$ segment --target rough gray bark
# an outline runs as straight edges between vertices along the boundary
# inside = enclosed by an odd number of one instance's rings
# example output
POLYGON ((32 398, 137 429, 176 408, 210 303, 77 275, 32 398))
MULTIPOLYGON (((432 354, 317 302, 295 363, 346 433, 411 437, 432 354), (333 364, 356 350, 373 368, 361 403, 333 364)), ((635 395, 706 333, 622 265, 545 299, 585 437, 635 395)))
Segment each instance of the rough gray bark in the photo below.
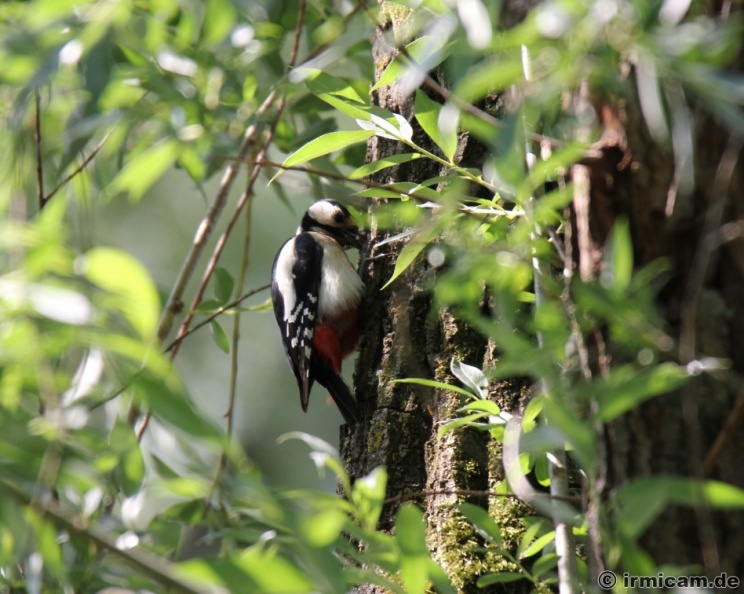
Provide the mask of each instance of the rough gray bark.
MULTIPOLYGON (((744 243, 741 225, 722 226, 744 217, 744 204, 739 195, 744 183, 744 163, 739 158, 724 185, 715 176, 729 142, 729 132, 708 118, 697 120, 695 188, 688 196, 679 195, 672 215, 666 212, 674 171, 671 151, 652 142, 634 96, 621 102, 608 98, 597 99, 595 106, 606 129, 601 157, 585 164, 589 200, 571 206, 574 263, 586 281, 599 274, 608 233, 620 215, 631 223, 637 267, 665 256, 674 266, 659 293, 659 307, 670 335, 679 340, 683 320, 694 320, 695 358, 706 356, 730 358, 733 371, 720 381, 705 375, 694 380, 684 391, 658 398, 600 429, 605 456, 598 476, 603 497, 635 478, 660 475, 702 476, 703 460, 717 439, 723 445, 707 475, 744 488, 744 436, 735 411, 744 405, 744 243), (703 289, 690 294, 690 271, 699 260, 706 213, 721 200, 725 191, 723 216, 713 230, 727 230, 729 240, 713 252, 705 269, 703 289)), ((360 270, 368 289, 362 316, 362 340, 354 387, 366 422, 342 436, 342 452, 354 479, 383 464, 389 472, 388 497, 410 496, 425 509, 431 550, 461 592, 476 592, 475 580, 483 574, 506 569, 503 559, 467 551, 479 539, 453 507, 465 499, 455 491, 488 489, 503 478, 500 446, 480 433, 466 429, 437 438, 437 429, 459 405, 455 394, 392 382, 396 378, 423 377, 452 382, 448 364, 453 356, 478 367, 491 365, 498 350, 447 310, 434 309, 430 292, 437 272, 422 257, 385 291, 380 289, 390 277, 403 242, 388 244, 374 252, 371 247, 386 236, 386 230, 372 228, 360 270), (415 498, 425 490, 452 494, 415 498)), ((673 506, 660 517, 641 543, 657 564, 703 565, 709 574, 744 575, 744 513, 691 511, 673 506)), ((471 496, 468 500, 488 508, 507 533, 518 533, 520 517, 528 513, 526 506, 507 500, 471 496)), ((437 165, 422 159, 385 170, 373 178, 376 182, 421 181, 439 174, 437 165)), ((413 124, 417 143, 436 152, 413 122, 411 98, 402 96, 394 86, 379 89, 374 100, 381 106, 401 114, 413 124)), ((528 386, 518 379, 492 387, 492 398, 508 411, 523 405, 528 386)), ((377 75, 395 56, 395 49, 379 32, 373 49, 377 75)), ((396 142, 375 137, 368 146, 369 161, 404 150, 396 142)), ((459 154, 471 167, 482 165, 483 148, 463 136, 459 154)), ((387 28, 400 35, 405 31, 405 12, 387 12, 387 28)), ((380 526, 390 530, 400 498, 385 507, 380 526)), ((618 363, 623 358, 610 341, 602 346, 618 363)), ((588 512, 597 529, 600 517, 597 500, 588 512)), ((489 591, 520 592, 519 587, 509 583, 489 591)), ((601 543, 594 543, 597 563, 602 564, 601 543)), ((679 347, 667 353, 671 360, 679 360, 679 347)))
MULTIPOLYGON (((500 592, 504 586, 478 590, 474 581, 486 573, 509 569, 507 563, 496 555, 471 552, 466 548, 483 544, 467 521, 454 507, 465 500, 491 509, 506 528, 507 541, 521 529, 519 518, 527 513, 526 506, 509 500, 455 494, 461 490, 485 491, 503 478, 499 445, 491 441, 488 434, 468 429, 449 433, 440 439, 436 433, 462 403, 454 393, 407 384, 392 383, 397 378, 422 377, 457 384, 448 367, 453 357, 479 367, 489 366, 495 357, 495 347, 447 310, 433 308, 432 293, 436 272, 423 255, 386 290, 380 290, 393 273, 395 261, 406 241, 388 244, 375 251, 372 247, 390 233, 373 227, 364 248, 361 273, 367 287, 361 323, 361 346, 355 374, 355 392, 366 421, 342 437, 342 454, 354 479, 383 464, 388 472, 388 497, 400 497, 385 507, 380 523, 382 529, 391 529, 400 502, 409 498, 425 511, 430 549, 461 592, 500 592), (436 490, 437 495, 421 496, 436 490)), ((380 106, 403 115, 413 125, 415 142, 433 152, 440 152, 417 126, 412 113, 413 96, 402 96, 396 85, 378 90, 373 100, 380 106)), ((437 164, 421 159, 385 170, 372 178, 374 182, 423 181, 441 173, 437 164)), ((502 382, 492 387, 492 397, 506 410, 516 409, 527 390, 522 382, 502 382)), ((459 161, 472 167, 482 167, 485 148, 466 136, 461 136, 458 149, 459 161)), ((378 32, 373 48, 377 77, 398 52, 382 32, 378 32)), ((367 158, 368 162, 405 150, 398 142, 376 137, 369 142, 367 158)), ((399 45, 403 40, 406 13, 393 7, 387 14, 387 26, 399 45)), ((526 586, 507 585, 510 592, 527 592, 526 586)), ((371 585, 362 591, 377 592, 371 585)))

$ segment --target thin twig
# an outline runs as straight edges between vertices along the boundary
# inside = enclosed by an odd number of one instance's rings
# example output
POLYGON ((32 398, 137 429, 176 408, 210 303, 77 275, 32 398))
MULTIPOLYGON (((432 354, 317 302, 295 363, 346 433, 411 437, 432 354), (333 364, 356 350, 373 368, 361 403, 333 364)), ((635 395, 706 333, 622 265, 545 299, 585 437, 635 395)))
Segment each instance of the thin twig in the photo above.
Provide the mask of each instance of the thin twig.
MULTIPOLYGON (((182 272, 169 298, 157 335, 162 340, 169 331, 176 311, 180 309, 181 299, 186 282, 191 275, 208 236, 225 204, 228 192, 236 176, 242 161, 246 160, 256 136, 255 126, 251 126, 244 137, 244 141, 236 158, 228 167, 219 192, 210 212, 199 227, 192 249, 182 268, 182 272)), ((254 166, 244 191, 237 203, 233 215, 224 231, 218 240, 192 302, 192 307, 180 326, 177 337, 181 339, 185 336, 194 317, 194 313, 200 304, 209 282, 234 226, 245 204, 253 196, 253 187, 261 170, 259 166, 254 166)), ((273 140, 275 130, 286 106, 286 92, 278 102, 275 115, 260 149, 255 160, 262 160, 273 140)), ((276 93, 274 89, 258 110, 257 115, 263 115, 273 103, 276 93)), ((304 13, 305 0, 302 0, 295 36, 301 35, 304 13)), ((141 439, 149 424, 150 414, 146 413, 138 431, 138 439, 141 439)), ((300 42, 295 41, 289 64, 290 69, 294 66, 300 42)), ((171 349, 171 360, 175 359, 180 347, 180 340, 171 349)), ((134 406, 130 411, 129 420, 133 424, 134 406)))
POLYGON ((270 288, 270 283, 249 291, 240 297, 231 302, 220 307, 202 321, 192 327, 182 335, 172 341, 162 352, 166 353, 170 352, 177 344, 227 311, 236 307, 244 301, 258 293, 270 288))
POLYGON ((45 207, 47 200, 44 195, 43 178, 43 173, 42 150, 41 146, 42 142, 41 125, 41 103, 40 94, 37 88, 34 93, 35 97, 35 125, 34 134, 36 153, 37 192, 38 206, 40 211, 45 207))
MULTIPOLYGON (((444 496, 480 496, 502 498, 508 498, 521 500, 517 494, 513 493, 498 493, 494 491, 486 490, 456 489, 451 490, 428 490, 402 493, 385 499, 382 505, 387 505, 412 499, 421 499, 429 497, 444 496)), ((580 500, 576 497, 567 496, 565 497, 554 496, 547 493, 537 493, 536 497, 548 500, 559 500, 573 504, 579 504, 580 500)))
MULTIPOLYGON (((157 336, 161 343, 169 333, 172 327, 175 315, 182 310, 182 298, 186 287, 193 274, 199 259, 226 203, 231 188, 238 174, 243 161, 247 156, 256 139, 262 127, 262 117, 273 104, 276 97, 276 91, 272 90, 257 111, 257 121, 248 127, 245 133, 236 158, 227 165, 218 191, 207 214, 198 227, 193 241, 172 288, 158 325, 157 336)), ((132 403, 127 416, 128 423, 133 426, 139 417, 140 412, 138 404, 132 403)), ((149 423, 149 415, 145 415, 137 435, 141 438, 149 423)))
POLYGON ((49 200, 63 187, 68 183, 88 165, 101 149, 110 136, 111 132, 108 132, 98 144, 94 148, 90 154, 69 174, 52 190, 46 196, 44 200, 45 202, 49 200))

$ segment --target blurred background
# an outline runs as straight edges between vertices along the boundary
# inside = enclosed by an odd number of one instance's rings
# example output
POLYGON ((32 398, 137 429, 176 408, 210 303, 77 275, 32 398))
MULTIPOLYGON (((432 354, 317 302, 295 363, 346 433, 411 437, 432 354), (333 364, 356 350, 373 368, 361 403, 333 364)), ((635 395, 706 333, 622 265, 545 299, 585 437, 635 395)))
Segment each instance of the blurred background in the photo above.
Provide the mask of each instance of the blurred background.
MULTIPOLYGON (((244 312, 241 318, 240 362, 235 417, 235 435, 251 458, 260 466, 267 481, 276 486, 335 489, 335 481, 328 477, 320 479, 304 444, 293 440, 279 444, 276 439, 288 432, 299 431, 313 434, 337 446, 342 417, 321 386, 314 386, 308 414, 302 413, 295 380, 287 364, 272 309, 256 312, 244 312)), ((204 186, 204 196, 186 174, 176 170, 169 173, 148 192, 135 209, 123 195, 95 206, 100 209, 94 243, 119 247, 131 253, 147 267, 158 288, 164 303, 195 233, 219 184, 219 174, 204 186)), ((301 216, 312 201, 310 188, 304 188, 300 179, 286 178, 289 184, 297 183, 289 209, 263 177, 257 181, 252 213, 250 260, 245 288, 249 291, 269 283, 273 259, 284 241, 294 234, 301 216)), ((185 339, 175 363, 199 408, 223 425, 228 402, 230 356, 217 347, 208 324, 185 339)), ((240 221, 219 264, 238 278, 245 224, 240 221)), ((210 253, 225 224, 224 219, 212 236, 186 296, 189 303, 210 253)), ((271 297, 266 289, 245 301, 246 306, 261 304, 271 297)), ((234 315, 221 315, 219 321, 228 336, 232 333, 234 315)), ((244 174, 235 184, 230 203, 234 205, 244 184, 244 174)), ((354 365, 350 358, 344 365, 345 376, 350 383, 354 365)), ((166 343, 176 337, 177 324, 166 343)), ((353 263, 357 263, 357 253, 350 252, 353 263)), ((208 289, 207 298, 214 296, 208 289)))

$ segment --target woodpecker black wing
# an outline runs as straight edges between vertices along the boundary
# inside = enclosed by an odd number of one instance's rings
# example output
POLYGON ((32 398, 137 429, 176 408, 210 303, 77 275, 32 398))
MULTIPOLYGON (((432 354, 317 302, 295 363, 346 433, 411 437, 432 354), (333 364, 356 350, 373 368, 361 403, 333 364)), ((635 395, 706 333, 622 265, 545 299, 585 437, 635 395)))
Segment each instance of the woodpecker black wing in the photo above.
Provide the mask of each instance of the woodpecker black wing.
POLYGON ((289 364, 297 380, 303 411, 307 411, 310 391, 314 380, 311 373, 311 361, 313 353, 313 339, 318 316, 319 294, 322 275, 323 248, 307 233, 300 233, 290 240, 284 245, 275 259, 272 277, 272 298, 276 319, 282 331, 282 340, 289 364), (291 280, 292 287, 280 286, 279 278, 291 280))

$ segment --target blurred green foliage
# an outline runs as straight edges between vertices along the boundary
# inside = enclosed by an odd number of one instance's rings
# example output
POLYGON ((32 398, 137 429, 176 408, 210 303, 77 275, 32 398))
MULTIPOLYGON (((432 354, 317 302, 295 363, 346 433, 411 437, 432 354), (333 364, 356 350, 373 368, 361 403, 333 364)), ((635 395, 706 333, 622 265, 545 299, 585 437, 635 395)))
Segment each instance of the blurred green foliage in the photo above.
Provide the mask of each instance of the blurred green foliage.
MULTIPOLYGON (((133 255, 77 235, 73 212, 124 193, 136 205, 165 173, 178 167, 200 188, 230 161, 250 125, 271 125, 274 136, 269 155, 280 154, 286 168, 321 167, 329 176, 308 188, 313 197, 347 195, 342 178, 356 179, 411 160, 430 159, 442 167, 440 176, 423 182, 371 186, 357 196, 389 198, 396 206, 378 214, 416 237, 400 253, 391 283, 421 256, 444 263, 434 292, 438 304, 457 307, 461 315, 500 346, 499 366, 483 371, 453 360, 452 373, 464 385, 462 415, 441 428, 440 434, 474 425, 502 442, 509 415, 485 397, 488 380, 522 374, 547 382, 553 392, 536 398, 522 420, 535 445, 522 460, 545 483, 545 451, 568 445, 591 481, 597 468, 594 427, 682 384, 688 371, 667 359, 671 342, 655 310, 653 283, 664 263, 636 271, 627 223, 615 224, 604 278, 592 285, 573 281, 570 289, 581 334, 607 326, 614 344, 631 361, 604 376, 581 381, 569 343, 577 337, 561 305, 562 284, 545 277, 545 300, 535 307, 533 258, 555 266, 553 246, 534 231, 560 225, 572 188, 563 186, 532 199, 581 157, 599 135, 596 114, 585 105, 564 102, 582 83, 609 95, 628 97, 634 79, 648 130, 683 157, 691 145, 688 99, 740 131, 743 81, 724 70, 741 44, 741 21, 707 18, 701 1, 676 14, 671 3, 619 0, 545 2, 516 27, 500 29, 495 6, 472 0, 482 18, 472 19, 450 2, 393 2, 383 7, 316 1, 304 3, 303 21, 296 1, 178 0, 88 1, 37 0, 0 3, 0 137, 6 155, 0 164, 0 477, 0 582, 11 592, 97 592, 110 585, 132 590, 298 592, 342 592, 366 582, 397 592, 452 591, 448 578, 427 551, 422 513, 414 506, 401 506, 393 536, 375 530, 385 496, 384 468, 350 484, 336 450, 318 438, 300 433, 318 467, 336 476, 347 497, 307 491, 273 491, 223 428, 199 411, 157 340, 162 305, 154 282, 133 255), (411 121, 371 104, 372 58, 369 37, 396 8, 410 7, 407 51, 389 65, 378 84, 409 85, 416 122, 437 148, 433 153, 415 142, 411 121), (455 160, 458 130, 472 133, 486 144, 491 155, 482 171, 460 166, 455 160), (153 413, 152 432, 172 457, 141 444, 125 413, 134 404, 153 413), (361 167, 359 147, 374 135, 400 142, 400 154, 361 167), (454 93, 443 106, 418 89, 425 71, 440 66, 454 93), (555 141, 553 155, 528 169, 526 153, 536 130, 555 141), (499 121, 468 108, 509 93, 499 121), (187 527, 200 531, 205 553, 186 561, 187 527), (478 304, 485 286, 498 304, 498 317, 485 317, 478 304), (301 34, 297 67, 287 70, 297 28, 301 34), (281 115, 272 93, 287 101, 281 115)), ((704 497, 712 507, 742 508, 744 495, 728 484, 658 477, 638 481, 617 492, 611 508, 617 529, 607 535, 614 562, 637 574, 652 569, 637 542, 642 531, 668 503, 691 505, 704 497)), ((480 586, 526 578, 537 586, 555 582, 554 533, 544 521, 525 519, 526 531, 517 551, 504 550, 498 525, 479 507, 460 508, 490 546, 511 557, 521 571, 481 577, 480 586)), ((242 289, 229 270, 217 267, 211 300, 202 302, 199 315, 208 315, 229 303, 242 289)), ((227 353, 232 343, 217 320, 211 323, 216 344, 227 353)), ((273 185, 285 201, 293 187, 285 171, 273 185)), ((409 380, 440 389, 444 386, 426 378, 409 380)))

